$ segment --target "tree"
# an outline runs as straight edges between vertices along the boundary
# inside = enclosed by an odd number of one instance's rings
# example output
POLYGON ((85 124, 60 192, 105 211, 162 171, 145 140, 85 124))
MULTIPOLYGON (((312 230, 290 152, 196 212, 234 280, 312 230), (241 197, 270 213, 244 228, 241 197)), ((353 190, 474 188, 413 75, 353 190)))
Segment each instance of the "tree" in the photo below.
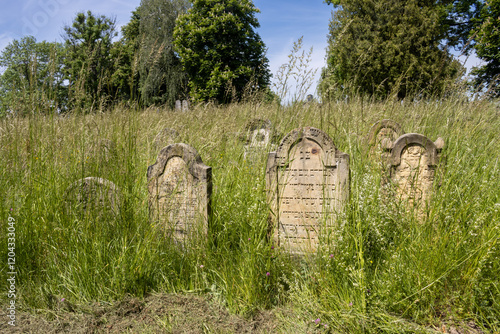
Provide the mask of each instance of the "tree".
POLYGON ((444 7, 436 7, 433 1, 405 0, 390 0, 386 1, 368 0, 338 0, 333 3, 341 7, 335 13, 330 23, 329 44, 326 69, 323 70, 320 91, 325 98, 330 98, 342 92, 354 92, 382 97, 395 93, 400 99, 410 95, 427 95, 438 94, 461 72, 461 65, 451 56, 446 47, 441 47, 441 42, 446 36, 446 32, 440 23, 447 17, 444 7))
POLYGON ((237 99, 241 98, 245 88, 260 90, 269 86, 270 76, 268 65, 268 60, 265 56, 265 46, 260 37, 253 29, 260 26, 255 16, 259 11, 250 0, 194 0, 193 5, 186 15, 182 15, 178 19, 174 34, 174 45, 181 59, 181 63, 189 78, 190 96, 196 100, 216 100, 220 102, 228 102, 233 96, 237 99), (233 88, 232 94, 227 94, 227 88, 233 88))
POLYGON ((145 105, 158 104, 166 104, 173 106, 176 100, 186 94, 185 90, 187 79, 178 56, 174 51, 173 44, 173 36, 176 19, 181 14, 185 13, 189 7, 189 0, 142 0, 138 12, 140 24, 139 29, 140 43, 139 58, 140 91, 142 100, 145 105))
POLYGON ((38 111, 43 112, 51 110, 66 110, 66 88, 63 82, 63 63, 65 51, 61 43, 37 42, 31 35, 18 40, 12 41, 2 52, 0 56, 0 66, 6 68, 4 72, 0 77, 0 113, 15 112, 23 114, 38 111))
POLYGON ((96 103, 101 103, 106 102, 106 99, 112 96, 113 88, 109 79, 113 70, 113 63, 111 58, 112 40, 117 34, 115 30, 115 20, 102 15, 100 16, 94 16, 91 11, 88 11, 86 16, 83 12, 77 14, 75 19, 72 25, 63 27, 65 34, 63 36, 68 53, 66 65, 66 75, 70 85, 70 97, 74 105, 78 107, 92 107, 96 103))
POLYGON ((489 0, 481 9, 480 15, 475 21, 475 27, 470 34, 474 37, 476 42, 474 46, 477 56, 487 64, 474 69, 472 73, 476 76, 474 84, 477 90, 484 88, 489 90, 489 94, 492 96, 500 97, 500 90, 499 86, 500 76, 500 0, 489 0))
POLYGON ((122 27, 122 38, 113 44, 110 55, 113 63, 112 66, 113 70, 110 78, 111 84, 114 90, 113 92, 115 100, 137 100, 139 97, 139 82, 138 65, 140 41, 139 39, 140 19, 139 9, 132 12, 132 17, 128 24, 122 27))

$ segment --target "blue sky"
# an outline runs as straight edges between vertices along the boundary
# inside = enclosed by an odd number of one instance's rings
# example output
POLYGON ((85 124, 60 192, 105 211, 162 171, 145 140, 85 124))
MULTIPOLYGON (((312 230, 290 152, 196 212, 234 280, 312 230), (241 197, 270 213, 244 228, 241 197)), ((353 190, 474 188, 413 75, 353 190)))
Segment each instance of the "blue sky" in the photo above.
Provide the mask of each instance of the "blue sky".
MULTIPOLYGON (((313 47, 311 67, 318 68, 315 80, 319 79, 320 70, 325 64, 325 57, 327 44, 328 24, 331 17, 332 6, 328 6, 321 0, 254 0, 254 5, 262 11, 257 16, 261 26, 257 30, 268 49, 271 72, 275 74, 281 65, 288 62, 288 56, 293 44, 299 37, 304 36, 304 49, 308 50, 313 47)), ((117 26, 120 27, 128 22, 132 11, 140 5, 140 0, 26 0, 22 1, 2 1, 2 7, 0 13, 0 51, 13 40, 21 38, 26 35, 34 35, 38 41, 62 41, 63 26, 71 24, 77 12, 90 10, 96 14, 100 14, 116 18, 117 26)), ((465 66, 469 67, 478 62, 473 57, 465 66)), ((315 83, 309 93, 314 93, 315 83)))

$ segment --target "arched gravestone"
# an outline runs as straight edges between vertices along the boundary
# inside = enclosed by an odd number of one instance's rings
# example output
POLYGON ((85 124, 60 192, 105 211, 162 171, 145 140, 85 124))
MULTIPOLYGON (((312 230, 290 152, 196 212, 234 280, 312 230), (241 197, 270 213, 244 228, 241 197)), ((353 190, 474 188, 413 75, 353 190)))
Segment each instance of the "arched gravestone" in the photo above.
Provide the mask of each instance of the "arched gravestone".
POLYGON ((269 153, 266 172, 267 181, 268 199, 271 210, 271 227, 274 241, 277 245, 285 247, 292 253, 302 254, 316 251, 322 229, 327 228, 333 224, 338 213, 343 207, 349 197, 349 156, 337 150, 331 138, 319 129, 307 127, 294 130, 284 137, 276 152, 269 153))
POLYGON ((112 182, 103 178, 93 177, 88 177, 75 182, 68 187, 66 191, 66 205, 68 212, 80 209, 86 211, 92 210, 94 209, 101 213, 108 212, 115 214, 119 214, 119 188, 112 182))
POLYGON ((179 133, 174 129, 170 128, 165 128, 159 132, 155 138, 153 142, 153 147, 157 150, 172 144, 176 142, 179 137, 179 133))
POLYGON ((380 156, 384 162, 390 157, 390 151, 393 145, 397 138, 404 134, 402 127, 397 123, 393 121, 388 119, 384 119, 375 123, 371 128, 368 137, 368 143, 370 150, 370 155, 374 157, 380 156))
POLYGON ((272 124, 270 120, 254 119, 247 123, 245 128, 245 132, 241 139, 245 142, 244 155, 244 159, 256 160, 259 153, 261 153, 268 148, 271 142, 272 138, 272 124))
POLYGON ((414 133, 410 133, 402 136, 397 139, 393 145, 390 160, 390 177, 397 194, 401 200, 406 202, 411 205, 425 204, 430 198, 436 173, 436 169, 439 162, 439 154, 444 145, 444 139, 438 138, 435 143, 423 135, 414 133))
POLYGON ((186 144, 178 143, 167 146, 160 151, 155 164, 148 167, 147 174, 149 197, 149 205, 150 215, 153 221, 165 227, 165 232, 176 240, 181 241, 198 231, 207 234, 208 222, 210 211, 210 199, 212 188, 211 167, 204 165, 196 150, 186 144))

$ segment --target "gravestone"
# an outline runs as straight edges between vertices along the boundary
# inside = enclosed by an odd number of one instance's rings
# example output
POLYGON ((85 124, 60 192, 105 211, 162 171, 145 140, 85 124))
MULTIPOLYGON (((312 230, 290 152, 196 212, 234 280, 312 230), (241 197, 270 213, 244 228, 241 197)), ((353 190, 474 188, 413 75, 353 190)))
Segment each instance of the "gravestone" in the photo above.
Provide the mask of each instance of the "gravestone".
POLYGON ((119 213, 119 198, 120 196, 118 187, 110 181, 102 178, 94 177, 88 177, 75 182, 68 187, 65 194, 66 200, 66 206, 69 213, 72 210, 80 210, 88 211, 94 209, 98 210, 100 212, 110 212, 115 215, 119 213))
POLYGON ((189 101, 187 100, 182 100, 182 111, 185 112, 189 111, 189 101))
POLYGON ((149 166, 147 172, 149 199, 149 207, 151 219, 156 223, 164 227, 167 235, 178 241, 182 241, 198 232, 207 233, 208 221, 210 214, 210 199, 212 188, 211 167, 204 165, 196 150, 188 145, 181 143, 176 143, 163 148, 160 152, 154 165, 149 166))
POLYGON ((292 253, 302 254, 317 251, 322 230, 330 228, 349 197, 349 156, 337 150, 331 138, 319 129, 307 127, 296 129, 285 136, 279 145, 277 151, 269 153, 266 172, 266 179, 269 203, 271 211, 271 227, 274 241, 278 246, 282 246, 292 253))
POLYGON ((182 107, 182 102, 180 100, 176 100, 175 103, 175 110, 177 111, 181 111, 182 107))
POLYGON ((371 128, 368 137, 368 144, 370 148, 370 154, 373 158, 377 157, 381 157, 384 164, 390 156, 391 152, 390 151, 393 145, 397 138, 404 134, 402 127, 397 123, 393 121, 388 119, 384 119, 375 123, 371 128))
POLYGON ((270 120, 254 119, 247 123, 245 128, 245 132, 241 139, 245 142, 244 153, 244 159, 251 161, 258 161, 259 154, 263 154, 267 149, 270 145, 273 133, 272 132, 272 124, 270 120))
POLYGON ((416 206, 420 208, 420 214, 423 214, 423 209, 430 199, 432 191, 440 156, 440 152, 444 146, 444 139, 438 138, 435 143, 421 134, 411 133, 402 136, 397 139, 393 145, 390 160, 390 177, 396 193, 399 199, 407 203, 409 207, 416 206))
POLYGON ((179 139, 179 134, 175 129, 169 128, 165 128, 159 132, 155 138, 153 142, 153 146, 155 150, 158 150, 174 143, 179 139))

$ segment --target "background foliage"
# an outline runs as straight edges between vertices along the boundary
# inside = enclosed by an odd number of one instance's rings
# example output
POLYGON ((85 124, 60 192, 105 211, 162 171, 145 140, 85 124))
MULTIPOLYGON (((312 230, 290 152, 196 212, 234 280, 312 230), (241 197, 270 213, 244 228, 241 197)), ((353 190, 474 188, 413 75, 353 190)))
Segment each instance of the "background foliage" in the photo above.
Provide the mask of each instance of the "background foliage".
POLYGON ((330 24, 329 47, 327 53, 327 65, 322 74, 320 90, 324 98, 335 98, 343 94, 359 93, 384 97, 392 94, 400 99, 411 96, 442 94, 444 87, 460 73, 462 67, 440 44, 445 37, 441 23, 442 14, 437 6, 432 2, 425 2, 417 0, 370 1, 360 0, 338 1, 341 7, 334 13, 330 24))
POLYGON ((113 71, 113 59, 111 58, 112 40, 117 34, 115 26, 115 21, 102 15, 96 17, 90 10, 86 13, 78 13, 71 26, 64 27, 64 37, 67 53, 67 57, 64 69, 65 77, 69 82, 69 101, 73 107, 85 109, 93 109, 100 104, 106 104, 113 95, 114 88, 111 79, 113 71))
POLYGON ((178 54, 174 51, 173 36, 177 17, 187 11, 190 6, 189 0, 143 0, 138 10, 140 19, 139 32, 140 43, 139 54, 139 66, 140 88, 142 100, 145 105, 158 104, 166 104, 173 107, 176 99, 182 99, 187 97, 187 76, 183 70, 178 54))
POLYGON ((206 101, 207 100, 228 101, 240 99, 246 88, 253 90, 261 90, 270 85, 270 74, 268 68, 268 60, 265 56, 265 47, 260 37, 254 29, 260 26, 254 14, 259 11, 250 0, 237 1, 233 0, 193 0, 193 5, 186 15, 180 16, 174 33, 176 50, 180 56, 181 62, 189 78, 190 95, 196 100, 206 101))

